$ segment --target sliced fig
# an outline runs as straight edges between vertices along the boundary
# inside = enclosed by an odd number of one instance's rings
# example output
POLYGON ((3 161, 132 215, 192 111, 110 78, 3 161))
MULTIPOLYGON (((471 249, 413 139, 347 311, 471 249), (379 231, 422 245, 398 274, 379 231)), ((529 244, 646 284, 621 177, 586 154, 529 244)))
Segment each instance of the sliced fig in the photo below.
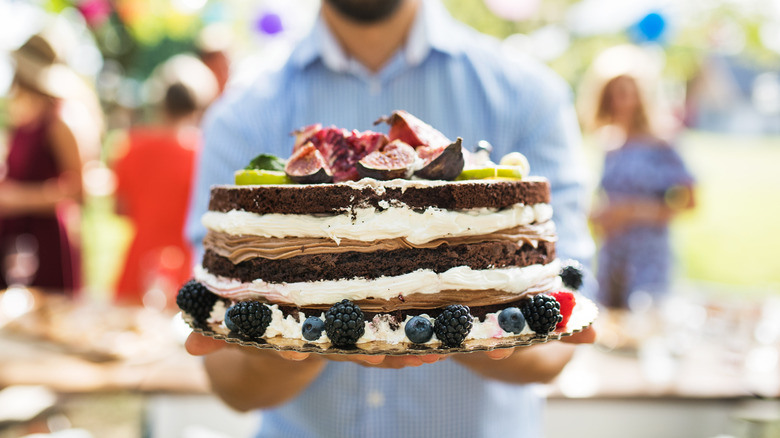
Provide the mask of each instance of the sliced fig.
POLYGON ((330 168, 327 162, 320 151, 316 148, 312 142, 307 142, 298 149, 290 158, 285 167, 285 172, 290 179, 299 184, 314 184, 331 182, 333 178, 330 168))
POLYGON ((367 155, 357 163, 356 169, 360 177, 377 179, 378 180, 389 180, 398 178, 405 179, 410 178, 415 169, 418 158, 414 148, 400 140, 393 140, 382 148, 367 155))
POLYGON ((297 151, 299 148, 308 142, 310 137, 317 132, 322 130, 322 125, 318 123, 316 124, 309 125, 292 132, 295 137, 295 141, 293 149, 293 152, 297 151))
POLYGON ((362 159, 368 155, 386 146, 390 142, 385 134, 371 131, 360 132, 353 130, 351 134, 345 138, 348 148, 334 148, 334 181, 356 180, 360 178, 356 165, 362 159))
POLYGON ((442 149, 438 149, 428 146, 419 147, 416 151, 419 157, 423 162, 422 167, 413 174, 418 177, 431 180, 454 180, 462 171, 464 167, 464 158, 462 148, 462 140, 459 136, 454 142, 442 149))
POLYGON ((382 117, 374 122, 375 125, 386 121, 390 126, 388 136, 390 140, 400 139, 411 146, 416 148, 420 146, 428 146, 443 149, 452 142, 439 131, 406 111, 400 110, 396 110, 388 117, 382 117))

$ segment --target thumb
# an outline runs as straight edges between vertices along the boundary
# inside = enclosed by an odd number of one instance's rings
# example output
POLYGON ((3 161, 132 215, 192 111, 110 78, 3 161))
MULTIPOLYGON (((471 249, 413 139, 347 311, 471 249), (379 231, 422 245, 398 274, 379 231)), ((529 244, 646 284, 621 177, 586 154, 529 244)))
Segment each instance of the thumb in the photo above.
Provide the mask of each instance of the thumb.
POLYGON ((215 339, 192 331, 185 342, 185 348, 188 353, 195 356, 201 356, 209 354, 221 349, 228 344, 224 341, 215 339))

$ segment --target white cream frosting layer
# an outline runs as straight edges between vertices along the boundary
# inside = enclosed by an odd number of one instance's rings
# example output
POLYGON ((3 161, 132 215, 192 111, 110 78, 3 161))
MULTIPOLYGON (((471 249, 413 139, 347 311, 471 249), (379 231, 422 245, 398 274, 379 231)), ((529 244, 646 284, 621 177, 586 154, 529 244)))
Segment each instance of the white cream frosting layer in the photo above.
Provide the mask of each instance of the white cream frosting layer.
POLYGON ((234 300, 256 299, 262 297, 270 301, 302 306, 331 303, 345 298, 354 301, 369 298, 389 299, 414 294, 434 294, 444 290, 499 290, 520 294, 536 284, 561 281, 557 276, 560 271, 560 263, 557 259, 548 264, 497 269, 475 270, 465 266, 454 267, 442 273, 437 273, 430 270, 420 270, 397 276, 385 276, 370 280, 361 278, 308 282, 280 283, 269 283, 259 279, 249 283, 214 275, 201 266, 195 268, 195 278, 217 295, 234 300))
POLYGON ((496 231, 551 220, 553 210, 549 204, 524 205, 517 204, 512 207, 498 211, 486 208, 458 211, 429 208, 423 211, 415 211, 405 206, 396 206, 383 210, 378 210, 372 207, 359 209, 334 216, 322 216, 279 214, 260 214, 236 210, 225 212, 208 211, 202 218, 203 225, 210 230, 235 235, 250 235, 275 238, 294 237, 329 238, 338 243, 341 239, 351 239, 363 241, 373 241, 382 239, 405 238, 412 244, 422 244, 438 238, 488 234, 496 231))
MULTIPOLYGON (((307 316, 317 316, 324 321, 324 312, 317 315, 306 315, 299 313, 297 319, 290 315, 285 317, 277 305, 270 305, 272 319, 262 338, 271 338, 279 336, 289 339, 296 339, 319 344, 329 344, 329 340, 324 330, 319 339, 312 341, 305 340, 302 335, 302 326, 307 316)), ((392 344, 411 343, 405 335, 405 326, 412 317, 408 316, 394 328, 387 317, 376 316, 373 320, 365 322, 364 334, 357 341, 358 346, 363 343, 380 341, 392 344)), ((536 333, 526 325, 520 334, 508 333, 502 329, 497 321, 499 312, 487 313, 482 321, 475 319, 471 330, 465 340, 494 339, 536 333)), ((575 293, 575 306, 565 331, 586 326, 597 312, 593 303, 582 298, 580 294, 575 293)), ((222 334, 226 335, 230 332, 224 324, 225 305, 219 300, 212 314, 210 322, 221 324, 218 330, 222 334)), ((435 346, 441 343, 435 335, 424 345, 435 346)), ((424 313, 422 317, 427 318, 433 325, 434 319, 424 313)))

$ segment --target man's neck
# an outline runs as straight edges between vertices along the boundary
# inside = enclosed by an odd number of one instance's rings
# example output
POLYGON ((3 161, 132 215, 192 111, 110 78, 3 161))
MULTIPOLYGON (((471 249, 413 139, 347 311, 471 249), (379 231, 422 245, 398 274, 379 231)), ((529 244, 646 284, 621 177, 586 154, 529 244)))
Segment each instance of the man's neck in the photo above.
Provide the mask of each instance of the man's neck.
POLYGON ((372 72, 377 72, 386 64, 397 50, 403 46, 413 23, 419 6, 419 0, 404 0, 390 18, 377 23, 366 24, 353 21, 341 15, 326 2, 322 2, 322 17, 347 54, 358 61, 372 72))

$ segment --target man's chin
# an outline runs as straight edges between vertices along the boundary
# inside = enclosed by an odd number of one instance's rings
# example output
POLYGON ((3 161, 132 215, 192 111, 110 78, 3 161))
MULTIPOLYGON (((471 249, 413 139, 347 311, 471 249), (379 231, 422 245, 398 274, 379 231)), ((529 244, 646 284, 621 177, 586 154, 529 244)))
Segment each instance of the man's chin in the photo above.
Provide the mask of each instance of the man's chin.
POLYGON ((345 17, 357 23, 366 24, 376 23, 387 19, 392 16, 399 6, 405 0, 323 0, 345 17))

